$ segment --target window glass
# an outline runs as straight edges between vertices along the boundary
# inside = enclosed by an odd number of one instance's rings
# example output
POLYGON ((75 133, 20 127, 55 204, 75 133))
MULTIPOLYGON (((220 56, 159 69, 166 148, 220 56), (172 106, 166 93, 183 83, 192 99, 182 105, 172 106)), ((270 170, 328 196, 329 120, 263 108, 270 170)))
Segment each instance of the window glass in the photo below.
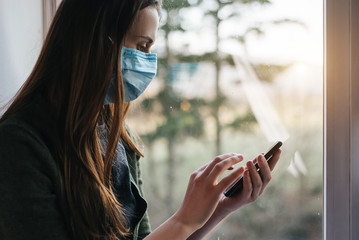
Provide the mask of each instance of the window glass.
MULTIPOLYGON (((142 139, 145 158, 141 160, 145 194, 149 204, 149 212, 153 229, 174 213, 182 201, 189 176, 192 172, 222 152, 240 152, 248 160, 265 151, 276 140, 284 140, 282 157, 273 173, 272 181, 260 198, 255 202, 240 209, 222 222, 206 239, 284 239, 293 240, 322 239, 322 139, 323 71, 322 54, 323 2, 318 0, 248 0, 244 1, 218 0, 164 0, 159 36, 153 51, 158 53, 160 59, 157 77, 139 100, 134 102, 128 121, 129 125, 142 139)), ((42 0, 22 1, 0 0, 0 101, 1 105, 15 93, 29 74, 34 64, 42 43, 42 0)))
POLYGON ((157 42, 153 51, 158 53, 159 63, 157 76, 140 100, 133 104, 128 123, 142 139, 145 158, 141 161, 145 195, 149 203, 149 212, 153 229, 170 216, 179 207, 185 192, 189 175, 195 170, 222 152, 238 152, 243 154, 246 160, 251 160, 258 154, 264 152, 277 140, 284 140, 282 157, 273 173, 271 183, 257 201, 240 209, 222 222, 206 239, 293 239, 322 239, 322 214, 323 98, 323 2, 318 0, 257 0, 241 1, 219 0, 163 0, 163 14, 157 42))

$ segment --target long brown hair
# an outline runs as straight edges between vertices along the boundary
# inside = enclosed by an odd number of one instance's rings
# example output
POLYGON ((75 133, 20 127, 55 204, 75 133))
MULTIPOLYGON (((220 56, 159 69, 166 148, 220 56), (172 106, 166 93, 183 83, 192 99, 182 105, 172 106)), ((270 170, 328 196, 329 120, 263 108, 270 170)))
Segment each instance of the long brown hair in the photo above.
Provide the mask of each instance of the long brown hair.
POLYGON ((111 171, 117 144, 120 138, 124 141, 136 152, 142 155, 129 136, 125 128, 125 117, 130 104, 124 102, 124 93, 119 56, 122 41, 140 10, 148 6, 154 6, 159 10, 159 0, 63 0, 53 20, 39 57, 29 77, 13 99, 10 106, 0 119, 0 123, 28 105, 36 95, 42 95, 54 110, 57 119, 59 137, 54 140, 55 144, 53 154, 59 164, 65 187, 66 197, 69 208, 70 229, 74 239, 98 239, 105 236, 110 240, 117 239, 116 235, 127 236, 129 230, 126 224, 124 214, 120 204, 116 199, 111 186, 111 171), (102 149, 97 132, 98 121, 105 121, 109 134, 106 149, 102 149), (104 108, 103 104, 114 71, 118 73, 115 82, 114 103, 104 108), (105 152, 104 158, 101 151, 105 152))

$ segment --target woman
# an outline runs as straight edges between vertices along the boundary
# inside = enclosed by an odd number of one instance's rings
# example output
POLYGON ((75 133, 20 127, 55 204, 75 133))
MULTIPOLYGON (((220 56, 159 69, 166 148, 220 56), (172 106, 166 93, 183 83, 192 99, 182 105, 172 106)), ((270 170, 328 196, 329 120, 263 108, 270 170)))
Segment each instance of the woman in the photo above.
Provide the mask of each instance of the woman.
POLYGON ((200 239, 224 218, 239 207, 255 200, 263 191, 270 179, 270 173, 279 158, 279 150, 269 166, 261 154, 256 159, 261 169, 261 174, 257 173, 252 161, 247 162, 247 169, 239 168, 220 181, 218 179, 221 174, 243 159, 240 154, 223 154, 191 174, 184 201, 178 211, 151 233, 146 212, 147 204, 142 197, 141 182, 139 175, 138 159, 141 154, 125 127, 125 117, 131 101, 144 91, 156 72, 156 56, 149 51, 155 40, 159 17, 159 0, 63 0, 56 14, 34 69, 0 120, 0 210, 0 239, 200 239), (222 193, 242 174, 244 175, 244 189, 238 196, 227 198, 222 193))

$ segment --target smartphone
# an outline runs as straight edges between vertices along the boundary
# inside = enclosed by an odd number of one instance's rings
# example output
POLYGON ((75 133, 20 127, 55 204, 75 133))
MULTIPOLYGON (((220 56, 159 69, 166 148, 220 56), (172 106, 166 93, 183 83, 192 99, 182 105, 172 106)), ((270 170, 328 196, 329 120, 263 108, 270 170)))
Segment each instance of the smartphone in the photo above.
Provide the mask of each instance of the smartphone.
MULTIPOLYGON (((243 176, 241 176, 235 183, 224 192, 224 195, 227 197, 231 197, 237 194, 242 191, 243 185, 243 176)), ((269 161, 282 145, 282 143, 281 141, 277 141, 268 151, 264 156, 267 161, 269 161)), ((256 170, 259 171, 259 167, 257 162, 254 166, 258 169, 256 170)))

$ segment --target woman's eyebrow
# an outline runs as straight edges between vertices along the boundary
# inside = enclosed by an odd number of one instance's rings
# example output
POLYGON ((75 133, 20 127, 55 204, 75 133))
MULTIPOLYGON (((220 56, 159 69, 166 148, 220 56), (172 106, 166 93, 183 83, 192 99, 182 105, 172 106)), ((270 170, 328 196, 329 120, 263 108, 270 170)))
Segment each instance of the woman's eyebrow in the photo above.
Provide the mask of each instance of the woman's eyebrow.
POLYGON ((143 35, 137 37, 145 39, 150 43, 153 43, 153 39, 151 37, 147 36, 141 36, 143 35))

